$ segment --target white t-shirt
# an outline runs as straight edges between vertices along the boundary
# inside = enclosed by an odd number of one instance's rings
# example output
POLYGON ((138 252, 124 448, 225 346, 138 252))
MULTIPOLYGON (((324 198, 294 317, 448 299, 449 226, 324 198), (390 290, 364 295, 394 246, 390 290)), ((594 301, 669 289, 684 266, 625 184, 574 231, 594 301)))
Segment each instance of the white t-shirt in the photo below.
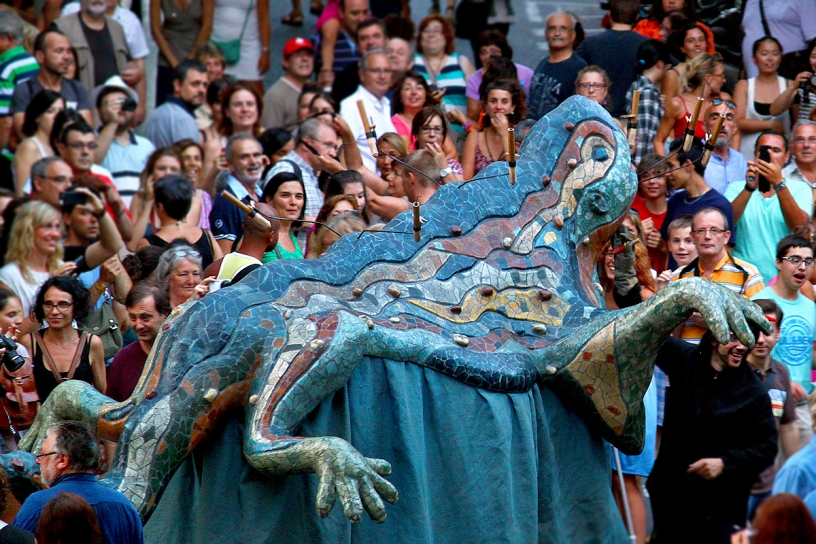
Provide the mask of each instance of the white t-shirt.
POLYGON ((28 315, 30 307, 34 304, 38 292, 43 283, 49 279, 50 275, 48 272, 42 272, 30 271, 30 275, 34 279, 35 283, 30 283, 23 277, 19 266, 15 263, 10 263, 0 268, 0 281, 11 289, 20 298, 22 305, 24 314, 28 315))

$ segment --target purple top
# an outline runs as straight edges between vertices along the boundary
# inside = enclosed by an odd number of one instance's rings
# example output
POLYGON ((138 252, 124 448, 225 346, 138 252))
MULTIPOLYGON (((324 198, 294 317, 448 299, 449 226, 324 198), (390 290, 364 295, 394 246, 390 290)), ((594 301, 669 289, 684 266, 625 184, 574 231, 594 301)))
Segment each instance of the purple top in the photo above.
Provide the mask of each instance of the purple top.
MULTIPOLYGON (((466 97, 472 99, 479 100, 479 88, 482 82, 484 70, 484 68, 482 68, 477 71, 467 80, 466 87, 466 97)), ((516 63, 519 81, 524 91, 526 96, 529 90, 534 71, 527 67, 516 63)))

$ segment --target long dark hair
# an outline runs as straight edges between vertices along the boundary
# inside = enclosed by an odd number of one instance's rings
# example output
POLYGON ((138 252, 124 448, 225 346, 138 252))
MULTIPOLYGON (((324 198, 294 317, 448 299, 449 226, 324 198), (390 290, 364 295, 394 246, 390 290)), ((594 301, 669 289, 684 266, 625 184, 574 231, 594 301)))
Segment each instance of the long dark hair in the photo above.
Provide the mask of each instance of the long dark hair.
MULTIPOLYGON (((491 91, 496 90, 506 91, 511 95, 511 99, 515 109, 513 115, 507 117, 511 117, 512 124, 514 125, 520 121, 525 119, 528 111, 524 93, 518 81, 503 79, 494 81, 488 85, 482 94, 482 101, 485 105, 491 91)), ((482 120, 482 125, 485 129, 490 126, 490 117, 486 114, 482 120)))
POLYGON ((26 108, 24 120, 22 127, 22 131, 25 136, 29 137, 34 135, 38 128, 37 119, 44 113, 58 100, 63 99, 62 95, 52 90, 40 90, 33 98, 26 108))

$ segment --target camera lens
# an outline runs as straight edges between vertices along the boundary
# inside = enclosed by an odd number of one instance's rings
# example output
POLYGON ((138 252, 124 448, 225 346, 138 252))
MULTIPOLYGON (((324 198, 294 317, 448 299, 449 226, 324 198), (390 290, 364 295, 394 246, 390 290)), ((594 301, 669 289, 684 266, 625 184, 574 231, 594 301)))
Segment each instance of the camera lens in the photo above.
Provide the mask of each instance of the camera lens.
POLYGON ((810 78, 809 83, 812 88, 816 89, 816 74, 812 74, 810 78))

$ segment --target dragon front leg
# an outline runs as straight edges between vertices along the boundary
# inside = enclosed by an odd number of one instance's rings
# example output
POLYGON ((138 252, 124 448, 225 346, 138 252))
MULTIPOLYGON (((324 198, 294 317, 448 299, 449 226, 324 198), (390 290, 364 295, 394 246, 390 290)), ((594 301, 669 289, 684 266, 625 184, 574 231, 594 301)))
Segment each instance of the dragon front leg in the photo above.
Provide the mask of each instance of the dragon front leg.
POLYGON ((645 423, 642 400, 650 382, 657 354, 676 326, 683 322, 695 311, 700 312, 719 342, 727 342, 730 332, 734 331, 744 344, 753 346, 754 338, 748 322, 754 322, 766 330, 769 324, 758 307, 747 299, 706 279, 690 278, 669 285, 647 301, 629 309, 613 312, 536 354, 543 378, 557 392, 564 402, 583 414, 591 422, 595 422, 605 439, 626 453, 639 453, 643 447, 643 428, 645 423), (549 361, 566 361, 561 368, 553 367, 549 361))

